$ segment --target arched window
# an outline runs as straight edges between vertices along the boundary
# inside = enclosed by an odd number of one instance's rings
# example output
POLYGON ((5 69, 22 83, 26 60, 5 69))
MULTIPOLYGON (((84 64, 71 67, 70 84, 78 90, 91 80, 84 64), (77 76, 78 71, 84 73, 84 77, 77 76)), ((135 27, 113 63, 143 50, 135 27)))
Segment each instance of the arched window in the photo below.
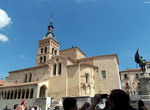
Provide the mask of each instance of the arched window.
POLYGON ((40 88, 40 92, 39 97, 46 97, 46 88, 47 87, 43 86, 40 88))
POLYGON ((56 64, 54 64, 53 67, 53 75, 56 75, 56 64))
POLYGON ((8 98, 7 97, 7 92, 5 91, 4 95, 4 99, 8 98))
POLYGON ((22 94, 22 99, 26 98, 25 97, 25 89, 23 89, 22 94))
POLYGON ((1 98, 4 99, 4 94, 2 90, 1 94, 1 98))
POLYGON ((13 99, 13 94, 14 96, 13 90, 11 91, 11 95, 10 99, 13 99))
POLYGON ((58 65, 58 74, 61 75, 62 68, 62 64, 60 62, 58 65))
POLYGON ((89 83, 89 74, 85 74, 85 77, 86 83, 89 83))
POLYGON ((32 73, 30 73, 29 82, 31 82, 32 78, 32 73))
POLYGON ((0 91, 0 101, 2 98, 2 91, 0 91))
POLYGON ((90 93, 90 89, 91 91, 90 86, 89 84, 87 87, 87 92, 88 96, 90 93))
POLYGON ((18 93, 18 99, 22 98, 21 97, 21 90, 19 90, 18 93))
POLYGON ((82 90, 82 94, 85 95, 86 95, 86 86, 84 84, 82 88, 84 88, 82 90))
POLYGON ((7 99, 9 99, 10 95, 10 91, 8 91, 7 95, 7 99))
POLYGON ((44 56, 44 62, 46 62, 46 56, 44 56))
POLYGON ((17 97, 17 90, 15 90, 14 97, 15 100, 17 97))
POLYGON ((25 74, 25 84, 27 81, 27 74, 25 74))
POLYGON ((43 53, 43 48, 41 48, 41 53, 43 53))
POLYGON ((55 50, 55 56, 57 54, 57 50, 55 50))
POLYGON ((54 48, 52 48, 52 55, 54 52, 54 48))
POLYGON ((44 51, 45 49, 45 53, 47 53, 47 47, 45 47, 44 51))
POLYGON ((26 94, 26 99, 30 98, 29 97, 29 89, 27 89, 26 94))
POLYGON ((34 94, 33 88, 31 89, 30 98, 33 98, 33 94, 34 94))
POLYGON ((40 63, 42 63, 42 57, 40 57, 40 63))

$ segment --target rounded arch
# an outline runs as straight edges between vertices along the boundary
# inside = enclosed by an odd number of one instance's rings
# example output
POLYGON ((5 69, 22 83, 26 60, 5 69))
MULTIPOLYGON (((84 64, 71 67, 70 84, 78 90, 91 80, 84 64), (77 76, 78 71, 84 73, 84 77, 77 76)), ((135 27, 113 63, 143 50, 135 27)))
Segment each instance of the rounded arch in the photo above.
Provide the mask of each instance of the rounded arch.
POLYGON ((47 53, 47 47, 44 48, 45 53, 47 53))
POLYGON ((29 75, 25 74, 25 84, 27 81, 27 76, 29 75))
POLYGON ((52 48, 52 55, 54 52, 54 48, 52 48))
POLYGON ((3 90, 1 93, 1 99, 4 99, 3 94, 4 96, 3 90))
POLYGON ((26 99, 30 98, 29 97, 29 89, 27 89, 26 92, 26 99))
POLYGON ((57 55, 57 51, 56 49, 54 54, 57 55))
POLYGON ((87 83, 91 82, 90 81, 89 73, 85 73, 85 82, 87 83))
POLYGON ((40 63, 42 63, 42 57, 40 57, 40 63))
POLYGON ((21 89, 19 89, 18 94, 18 99, 22 98, 21 97, 21 89))
POLYGON ((11 89, 11 93, 10 96, 11 94, 10 99, 13 99, 14 93, 13 89, 12 91, 11 89))
POLYGON ((33 87, 30 92, 30 98, 33 98, 34 92, 33 87))
POLYGON ((5 89, 4 95, 4 99, 8 98, 7 97, 7 93, 5 89))
POLYGON ((18 98, 17 97, 17 88, 14 93, 14 99, 18 98))
POLYGON ((40 91, 39 95, 40 99, 42 97, 46 97, 47 95, 47 87, 44 85, 40 87, 40 91))
POLYGON ((41 48, 41 53, 43 53, 43 48, 41 48))
POLYGON ((33 81, 32 80, 32 73, 29 73, 29 82, 33 81))
POLYGON ((58 75, 61 75, 62 73, 62 63, 60 61, 58 64, 58 75))
POLYGON ((53 65, 53 75, 56 75, 56 70, 57 66, 55 62, 53 65))
POLYGON ((87 87, 87 94, 89 95, 91 92, 91 86, 89 84, 87 87))
POLYGON ((82 95, 86 95, 86 86, 84 84, 82 87, 82 95))
POLYGON ((10 97, 10 90, 8 90, 7 97, 8 100, 10 97))
POLYGON ((25 97, 25 89, 23 89, 22 94, 22 99, 26 98, 25 97))
POLYGON ((46 62, 46 56, 44 56, 43 59, 44 61, 42 62, 46 62))

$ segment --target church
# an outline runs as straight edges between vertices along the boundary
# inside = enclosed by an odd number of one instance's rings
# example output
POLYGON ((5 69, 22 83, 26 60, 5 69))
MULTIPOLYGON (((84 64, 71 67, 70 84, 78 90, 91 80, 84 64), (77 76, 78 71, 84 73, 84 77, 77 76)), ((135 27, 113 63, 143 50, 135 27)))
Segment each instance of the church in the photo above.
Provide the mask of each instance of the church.
POLYGON ((38 46, 36 60, 36 65, 32 67, 13 71, 10 71, 8 76, 3 86, 0 86, 0 109, 2 109, 8 105, 8 108, 13 108, 13 104, 20 104, 22 99, 26 99, 27 105, 32 107, 33 105, 37 105, 45 109, 52 104, 57 104, 60 100, 61 102, 63 97, 83 97, 87 96, 92 97, 97 93, 107 93, 109 94, 112 89, 116 89, 120 88, 119 67, 119 63, 118 59, 117 54, 105 55, 99 55, 90 57, 86 57, 86 55, 80 48, 76 47, 69 48, 64 50, 60 50, 60 45, 55 36, 53 31, 54 29, 53 23, 51 17, 50 23, 48 27, 48 31, 45 36, 38 41, 38 46))

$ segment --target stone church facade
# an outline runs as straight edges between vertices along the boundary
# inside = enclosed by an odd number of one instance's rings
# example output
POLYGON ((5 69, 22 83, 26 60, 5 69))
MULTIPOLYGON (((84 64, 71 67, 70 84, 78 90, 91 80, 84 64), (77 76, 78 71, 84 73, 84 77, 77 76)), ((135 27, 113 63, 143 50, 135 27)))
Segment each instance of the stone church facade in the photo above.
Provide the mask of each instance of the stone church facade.
POLYGON ((29 68, 22 69, 13 71, 10 71, 5 83, 3 86, 0 86, 0 109, 3 109, 7 104, 11 108, 13 108, 13 104, 20 103, 22 99, 26 99, 29 106, 37 105, 43 108, 47 108, 51 103, 55 103, 59 102, 64 97, 82 97, 87 96, 92 97, 96 93, 110 93, 110 90, 120 88, 120 83, 118 63, 118 58, 116 54, 108 55, 102 55, 98 56, 86 57, 85 53, 77 47, 73 47, 65 50, 60 50, 60 45, 55 38, 53 31, 54 27, 51 19, 47 34, 38 42, 38 49, 36 59, 36 66, 29 68), (51 102, 51 97, 54 100, 51 102))

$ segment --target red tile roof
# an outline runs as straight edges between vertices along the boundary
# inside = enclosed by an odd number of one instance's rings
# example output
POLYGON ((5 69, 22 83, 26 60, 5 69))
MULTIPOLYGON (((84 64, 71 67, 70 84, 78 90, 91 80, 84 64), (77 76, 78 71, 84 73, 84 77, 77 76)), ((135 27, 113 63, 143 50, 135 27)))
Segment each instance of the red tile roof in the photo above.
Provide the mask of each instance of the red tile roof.
POLYGON ((0 80, 0 85, 4 85, 4 80, 0 80))
POLYGON ((119 72, 131 72, 140 71, 142 70, 138 68, 136 69, 129 69, 121 71, 119 72))

